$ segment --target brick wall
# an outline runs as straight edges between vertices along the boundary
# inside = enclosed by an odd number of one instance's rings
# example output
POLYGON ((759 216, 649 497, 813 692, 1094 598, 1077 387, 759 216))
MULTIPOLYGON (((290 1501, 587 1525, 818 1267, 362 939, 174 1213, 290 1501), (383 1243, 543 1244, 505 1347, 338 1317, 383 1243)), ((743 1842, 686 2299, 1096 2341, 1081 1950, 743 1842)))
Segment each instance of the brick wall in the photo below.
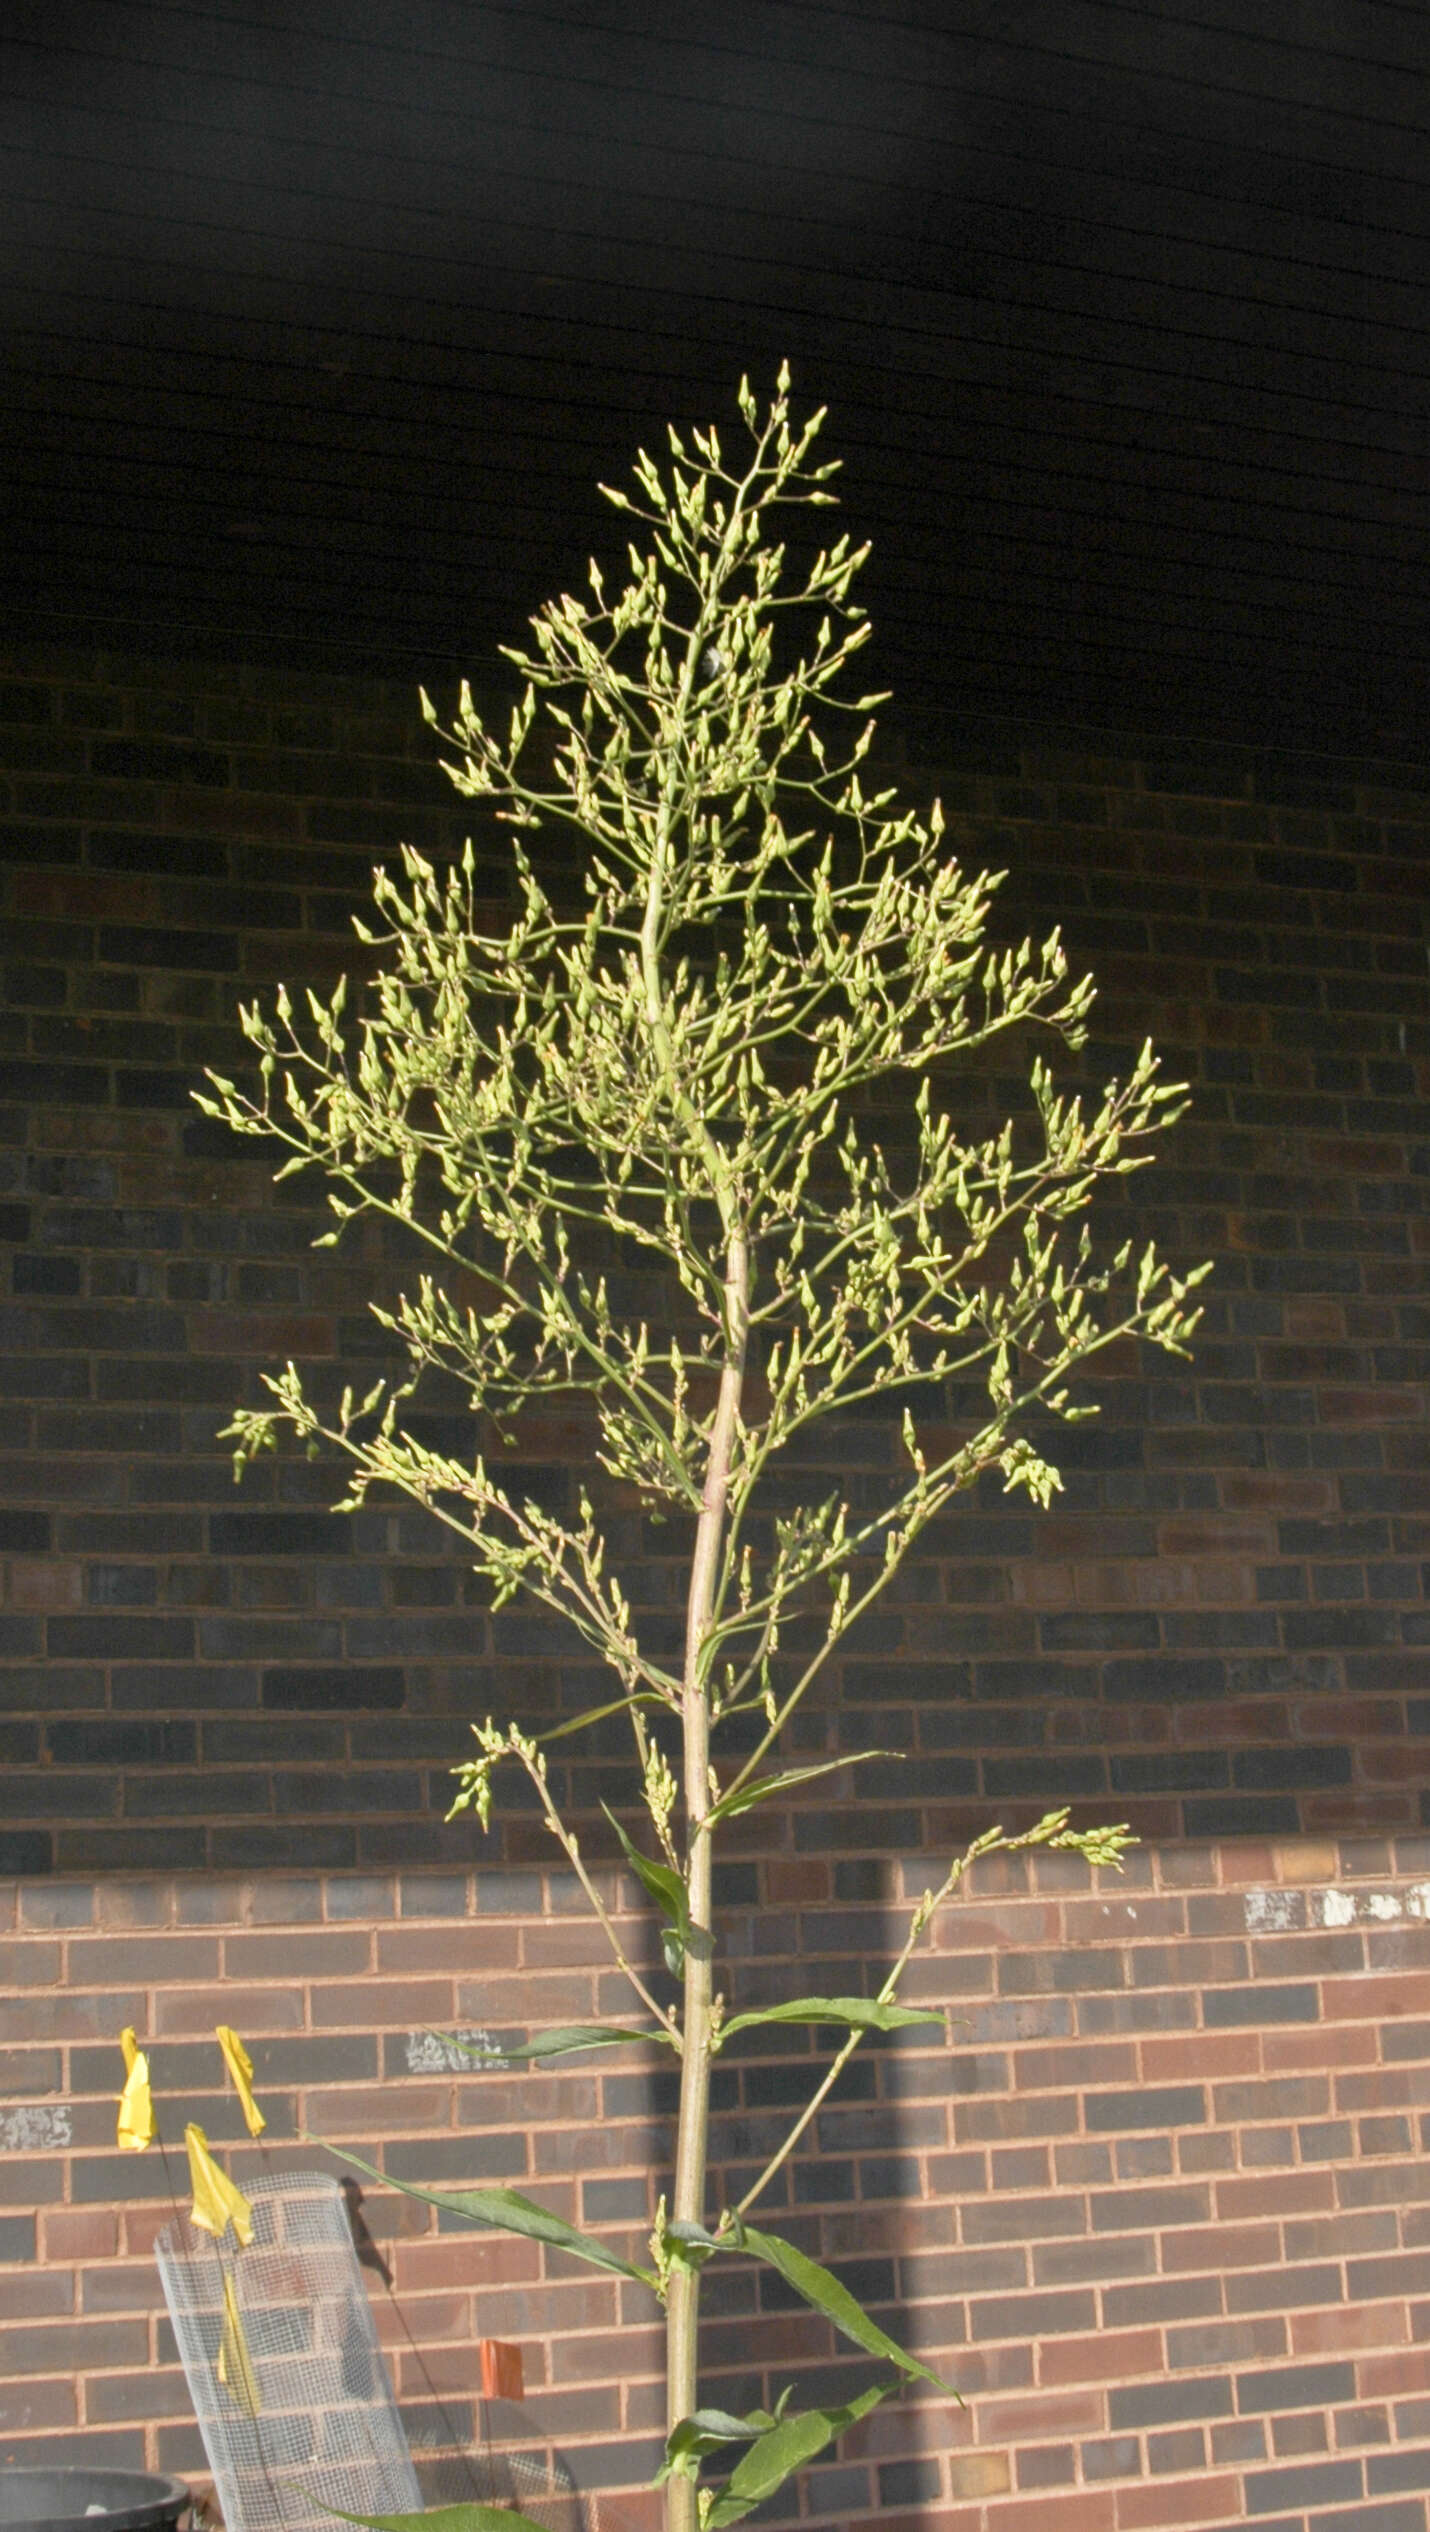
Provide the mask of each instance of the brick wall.
MULTIPOLYGON (((972 1828, 1065 1798, 1143 1831, 1127 1882, 1093 1896, 1049 1860, 952 1918, 923 1982, 961 2016, 951 2053, 897 2047, 868 2056, 794 2172, 785 2220, 953 2371, 970 2409, 900 2403, 810 2484, 810 2518, 1025 2532, 1055 2504, 1066 2532, 1256 2521, 1285 2532, 1422 2532, 1429 2330, 1415 2152, 1430 2039, 1426 1554, 1424 980, 1430 775, 1234 751, 1200 756, 982 729, 951 745, 936 785, 963 824, 965 858, 1009 869, 1000 922, 1012 937, 1057 919, 1102 986, 1093 1070, 1118 1067, 1149 1030, 1196 1100, 1155 1171, 1125 1183, 1104 1227, 1218 1264, 1194 1364, 1126 1360, 1098 1385, 1102 1419, 1062 1437, 1066 1489, 1047 1517, 989 1491, 957 1509, 843 1659, 809 1731, 913 1754, 779 1820, 756 1812, 725 1878, 729 1983, 743 1995, 871 1978, 890 1948, 889 1885, 972 1828)), ((225 2017, 251 2038, 280 2156, 304 2127, 401 2157, 408 2176, 524 2179, 591 2223, 641 2228, 665 2109, 636 2067, 460 2079, 430 2063, 429 2026, 521 2027, 607 2003, 604 1978, 530 1814, 509 1802, 492 1844, 440 1819, 472 1712, 555 1711, 596 1684, 530 1613, 492 1615, 426 1522, 393 1508, 334 1520, 332 1472, 286 1458, 234 1485, 217 1427, 286 1354, 335 1384, 374 1358, 366 1301, 404 1272, 377 1234, 316 1254, 314 1196, 195 1114, 188 1095, 206 1062, 234 1069, 238 997, 337 974, 375 854, 454 847, 464 823, 407 695, 347 682, 29 653, 0 685, 4 1007, 1 1013, 0 1872, 13 1874, 0 1966, 0 2454, 91 2445, 117 2459, 197 2461, 146 2250, 160 2220, 154 2167, 112 2152, 119 2026, 152 2038, 158 2087, 227 2137, 208 2026, 225 2017)), ((405 2401, 471 2397, 478 2334, 526 2345, 535 2418, 597 2489, 637 2476, 657 2411, 638 2320, 608 2285, 373 2202, 393 2237, 399 2306, 380 2309, 405 2401)), ((842 2382, 816 2332, 731 2272, 714 2345, 730 2398, 759 2397, 785 2359, 842 2382)), ((723 2073, 719 2153, 748 2169, 798 2068, 760 2053, 723 2073)), ((581 1437, 557 1416, 528 1435, 534 1484, 570 1490, 581 1437)), ((650 1624, 673 1625, 678 1568, 659 1541, 632 1540, 650 1624)), ((877 1488, 893 1439, 871 1419, 839 1443, 855 1489, 877 1488)), ((562 1788, 580 1808, 625 1782, 601 1749, 562 1788)), ((1007 1085, 972 1077, 969 1116, 1002 1114, 1007 1085)))
MULTIPOLYGON (((467 821, 406 691, 244 669, 26 654, 0 687, 5 1008, 0 1020, 0 1232, 6 1240, 0 1523, 0 1871, 126 1869, 161 1851, 172 1868, 439 1863, 475 1850, 439 1820, 472 1710, 553 1707, 590 1687, 558 1631, 520 1607, 492 1618, 432 1524, 392 1509, 332 1519, 333 1472, 290 1459, 253 1470, 238 1493, 216 1432, 265 1367, 292 1355, 334 1385, 373 1359, 367 1299, 402 1270, 372 1227, 333 1253, 308 1247, 325 1218, 305 1180, 273 1191, 269 1156, 201 1119, 189 1098, 204 1065, 242 1062, 233 1016, 239 996, 330 978, 354 957, 349 914, 400 837, 444 854, 467 821)), ((1196 1099, 1156 1169, 1123 1185, 1106 1227, 1218 1265, 1194 1364, 1130 1360, 1098 1385, 1103 1420, 1059 1437, 1067 1488, 1048 1517, 990 1490, 957 1509, 830 1680, 851 1733, 916 1752, 917 1770, 867 1774, 842 1844, 905 1850, 1062 1796, 1128 1815, 1153 1836, 1415 1828, 1430 1784, 1426 1635, 1425 955, 1430 775, 1228 750, 1143 752, 986 731, 969 733, 937 780, 971 858, 1009 870, 999 922, 1010 936, 1058 920, 1102 984, 1095 1069, 1117 1066, 1150 1030, 1196 1099)), ((649 1623, 670 1628, 680 1576, 661 1537, 637 1544, 649 1623)), ((552 1416, 528 1437, 542 1484, 569 1493, 578 1429, 552 1416)), ((869 1419, 841 1447, 857 1488, 876 1489, 896 1439, 869 1419)), ((1003 1113, 1004 1084, 973 1078, 966 1103, 977 1120, 1003 1113)), ((508 1863, 539 1852, 519 1812, 501 1831, 508 1863)), ((788 1831, 795 1850, 828 1837, 822 1812, 788 1831)))
MULTIPOLYGON (((1126 2532, 1253 2522, 1268 2532, 1422 2532, 1430 2466, 1430 2197, 1423 2134, 1430 2106, 1430 1840, 1297 1840, 1143 1849, 1120 1881, 1058 1856, 996 1864, 941 1926, 916 1990, 956 2015, 951 2047, 914 2032, 857 2058, 802 2161, 775 2184, 769 2220, 841 2271, 966 2397, 891 2402, 808 2478, 802 2519, 963 2532, 1126 2532)), ((250 2042, 274 2163, 313 2162, 312 2132, 414 2179, 520 2185, 639 2257, 668 2137, 665 2094, 628 2054, 553 2072, 454 2072, 429 2033, 457 2027, 494 2036, 610 2005, 613 1979, 565 1882, 526 1873, 33 1880, 0 1891, 0 2461, 75 2457, 202 2470, 149 2249, 169 2210, 158 2160, 112 2150, 122 2020, 146 2037, 166 2132, 197 2116, 216 2140, 242 2137, 210 2028, 229 2018, 250 2042)), ((419 2439, 471 2421, 480 2334, 523 2345, 533 2436, 550 2438, 588 2494, 624 2490, 651 2467, 659 2408, 655 2339, 638 2292, 533 2246, 434 2222, 425 2207, 372 2188, 365 2211, 394 2268, 395 2301, 371 2284, 400 2399, 419 2439)), ((734 2001, 875 1977, 925 1867, 915 1858, 842 1900, 850 1869, 814 1859, 771 1864, 721 1967, 734 2001)), ((732 2263, 712 2280, 708 2393, 739 2408, 797 2379, 804 2391, 850 2388, 868 2370, 769 2279, 732 2263)), ((768 2034, 719 2068, 714 2157, 727 2192, 772 2148, 811 2074, 805 2035, 768 2034)), ((651 2498, 630 2494, 618 2519, 652 2526, 651 2498)), ((266 2158, 243 2138, 230 2157, 240 2177, 266 2158)))

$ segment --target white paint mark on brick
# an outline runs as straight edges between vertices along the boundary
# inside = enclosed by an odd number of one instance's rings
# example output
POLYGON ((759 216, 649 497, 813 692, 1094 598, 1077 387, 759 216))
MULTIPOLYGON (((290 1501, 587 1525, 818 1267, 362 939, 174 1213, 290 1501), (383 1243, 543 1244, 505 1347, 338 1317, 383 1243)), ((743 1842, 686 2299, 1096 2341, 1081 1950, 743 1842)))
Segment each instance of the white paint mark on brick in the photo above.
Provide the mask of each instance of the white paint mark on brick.
POLYGON ((1296 1924, 1296 1894, 1278 1889, 1252 1888, 1246 1893, 1244 1905, 1245 1921, 1248 1930, 1254 1932, 1289 1930, 1296 1924))
POLYGON ((0 2108, 0 2151, 46 2151, 70 2146, 73 2132, 71 2111, 68 2105, 32 2103, 0 2108))
POLYGON ((496 2053, 498 2045, 488 2030, 479 2026, 464 2028, 449 2035, 427 2030, 412 2030, 407 2033, 405 2053, 408 2070, 416 2075, 454 2072, 499 2071, 510 2067, 512 2062, 496 2053))
POLYGON ((1311 1894, 1309 1905, 1310 1921, 1334 1929, 1358 1922, 1385 1924, 1399 1922, 1407 1916, 1424 1920, 1430 1917, 1430 1883, 1414 1884, 1404 1895, 1392 1890, 1350 1891, 1332 1887, 1311 1894))

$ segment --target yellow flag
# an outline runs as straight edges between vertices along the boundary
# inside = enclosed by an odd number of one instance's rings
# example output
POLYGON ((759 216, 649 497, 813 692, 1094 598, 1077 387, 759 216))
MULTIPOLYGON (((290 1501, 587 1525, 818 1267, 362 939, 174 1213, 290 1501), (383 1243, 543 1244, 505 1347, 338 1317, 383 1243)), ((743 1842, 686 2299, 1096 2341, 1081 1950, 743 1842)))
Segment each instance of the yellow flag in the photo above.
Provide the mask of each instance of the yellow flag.
POLYGON ((218 2025, 216 2035, 228 2072, 238 2096, 249 2133, 255 2138, 261 2134, 267 2123, 252 2094, 253 2065, 240 2037, 230 2026, 218 2025))
POLYGON ((239 2315, 233 2277, 226 2272, 223 2281, 223 2319, 217 2363, 218 2378, 249 2417, 256 2419, 262 2409, 257 2379, 239 2315))
POLYGON ((203 2130, 192 2122, 184 2129, 193 2195, 192 2222, 220 2240, 231 2220, 239 2243, 247 2247, 253 2240, 252 2209, 240 2190, 212 2159, 203 2130))
POLYGON ((117 2145, 121 2150, 139 2152, 153 2141, 156 2131, 147 2058, 138 2047, 133 2027, 126 2027, 119 2038, 126 2065, 126 2079, 119 2101, 117 2124, 117 2145))

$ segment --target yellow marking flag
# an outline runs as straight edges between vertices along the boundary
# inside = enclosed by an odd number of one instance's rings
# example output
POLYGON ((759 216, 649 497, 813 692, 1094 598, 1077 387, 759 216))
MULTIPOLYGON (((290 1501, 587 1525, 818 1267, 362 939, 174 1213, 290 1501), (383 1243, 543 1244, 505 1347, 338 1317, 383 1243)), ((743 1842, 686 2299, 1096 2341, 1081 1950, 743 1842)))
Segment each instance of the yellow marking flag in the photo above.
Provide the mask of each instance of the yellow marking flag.
POLYGON ((249 2133, 255 2138, 261 2134, 267 2123, 255 2100, 251 2089, 253 2065, 240 2037, 230 2026, 218 2025, 216 2034, 227 2070, 237 2093, 249 2133))
POLYGON ((257 2379, 238 2310, 234 2280, 227 2272, 223 2280, 223 2321, 217 2363, 218 2378, 249 2417, 256 2419, 262 2409, 257 2379))
POLYGON ((238 2241, 246 2247, 253 2241, 253 2218, 249 2201, 212 2158, 203 2130, 192 2122, 184 2129, 193 2195, 192 2222, 220 2240, 231 2221, 238 2241))
POLYGON ((126 2080, 119 2100, 117 2122, 117 2145, 121 2150, 137 2152, 145 2149, 155 2136, 156 2130, 147 2057, 139 2048, 133 2027, 126 2027, 119 2038, 126 2066, 126 2080))

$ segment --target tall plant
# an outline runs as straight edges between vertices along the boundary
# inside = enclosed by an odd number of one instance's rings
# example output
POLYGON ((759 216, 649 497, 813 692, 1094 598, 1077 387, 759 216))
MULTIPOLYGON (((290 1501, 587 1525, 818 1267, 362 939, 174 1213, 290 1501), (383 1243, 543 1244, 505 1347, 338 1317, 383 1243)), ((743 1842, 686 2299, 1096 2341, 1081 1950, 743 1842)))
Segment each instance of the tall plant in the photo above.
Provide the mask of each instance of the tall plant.
POLYGON ((443 871, 404 849, 400 874, 375 873, 377 972, 352 1012, 345 991, 241 1014, 260 1063, 256 1090, 213 1075, 208 1113, 289 1147, 280 1175, 317 1165, 336 1223, 371 1214, 407 1228, 432 1261, 381 1319, 408 1369, 325 1411, 291 1363, 233 1423, 239 1468, 286 1430, 347 1459, 347 1510, 394 1486, 458 1534, 499 1605, 523 1591, 560 1613, 611 1672, 610 1699, 556 1730, 486 1719, 455 1803, 487 1824, 497 1767, 516 1763, 605 1931, 640 2010, 633 2024, 546 2032, 517 2053, 536 2059, 642 2038, 680 2067, 673 2175, 642 2267, 513 2191, 415 2192, 645 2282, 667 2314, 669 2532, 733 2523, 906 2377, 933 2379, 822 2267, 750 2217, 865 2033, 939 2018, 897 2002, 901 1976, 932 1914, 981 1854, 1041 1844, 1116 1863, 1125 1832, 1069 1828, 1066 1812, 976 1839, 916 1906, 905 1945, 874 1996, 806 1998, 732 2014, 718 1987, 711 1862, 726 1823, 870 1752, 790 1764, 788 1728, 832 1653, 944 1509, 988 1471, 1045 1505, 1060 1482, 1041 1433, 1082 1414, 1068 1381, 1128 1335, 1180 1353, 1197 1314, 1155 1253, 1096 1258, 1085 1218, 1099 1184, 1139 1167, 1180 1103, 1149 1050, 1087 1110, 1034 1054, 1025 1115, 968 1137, 945 1104, 951 1063, 1018 1031, 1079 1047, 1094 989, 1071 975, 1057 935, 996 951, 984 939, 998 879, 959 868, 936 805, 925 817, 865 782, 875 702, 834 691, 871 628, 850 594, 866 552, 842 535, 795 572, 772 532, 781 509, 829 503, 834 464, 814 459, 822 414, 796 425, 785 371, 765 409, 742 383, 740 455, 698 430, 607 496, 635 525, 625 578, 541 609, 507 737, 491 734, 463 686, 447 772, 510 826, 516 914, 502 936, 479 928, 474 851, 443 871), (699 2405, 696 2328, 705 2265, 741 2253, 763 2262, 888 2370, 846 2406, 732 2416, 699 2405), (833 2026, 840 2043, 785 2140, 735 2206, 707 2200, 711 2063, 743 2030, 781 2024, 833 2026), (618 1713, 628 1720, 647 1833, 612 1822, 622 1854, 660 1912, 668 1984, 630 1958, 547 1774, 552 1742, 618 1713), (856 1510, 838 1484, 795 1499, 771 1478, 820 1421, 879 1401, 901 1415, 903 1462, 877 1510, 856 1510), (670 1525, 688 1553, 683 1655, 669 1659, 635 1615, 602 1521, 615 1488, 670 1525), (534 1401, 585 1399, 597 1466, 573 1516, 530 1499, 502 1448, 534 1401), (403 1417, 425 1373, 455 1377, 477 1418, 471 1457, 428 1448, 403 1417), (664 1278, 659 1325, 622 1307, 602 1269, 616 1241, 664 1278), (874 1098, 892 1084, 902 1104, 881 1140, 874 1098), (551 836, 585 854, 578 890, 551 836))

